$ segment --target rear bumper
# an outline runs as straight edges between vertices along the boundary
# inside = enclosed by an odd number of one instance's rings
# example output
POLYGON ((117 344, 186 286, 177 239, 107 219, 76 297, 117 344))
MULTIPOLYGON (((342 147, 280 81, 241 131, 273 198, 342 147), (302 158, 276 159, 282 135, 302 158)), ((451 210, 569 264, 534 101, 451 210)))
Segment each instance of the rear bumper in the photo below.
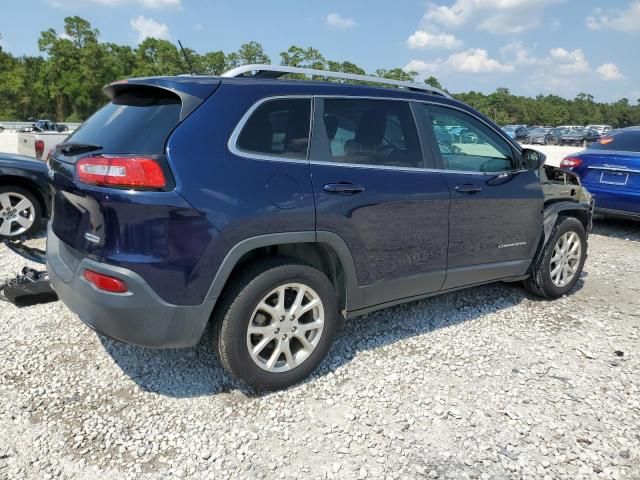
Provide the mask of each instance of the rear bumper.
POLYGON ((603 213, 608 210, 632 216, 640 216, 640 192, 626 191, 613 188, 609 188, 604 184, 584 183, 585 186, 594 197, 596 212, 603 213))
POLYGON ((72 312, 91 328, 105 335, 121 341, 141 346, 156 348, 181 348, 195 345, 201 337, 213 309, 214 301, 206 301, 202 305, 192 306, 178 306, 163 301, 139 275, 129 270, 99 262, 83 257, 60 241, 49 227, 47 245, 47 268, 52 286, 58 296, 72 312), (83 273, 86 268, 126 281, 129 291, 123 294, 108 293, 97 289, 84 278, 83 273))

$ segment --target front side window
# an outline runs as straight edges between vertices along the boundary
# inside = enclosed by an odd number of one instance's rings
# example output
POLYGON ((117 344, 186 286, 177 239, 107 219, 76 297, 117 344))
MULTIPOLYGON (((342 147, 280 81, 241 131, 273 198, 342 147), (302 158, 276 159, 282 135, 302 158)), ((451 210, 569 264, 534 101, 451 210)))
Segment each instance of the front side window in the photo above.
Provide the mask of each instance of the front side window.
POLYGON ((324 99, 324 126, 328 143, 329 160, 340 163, 379 166, 389 166, 403 168, 423 168, 423 161, 416 128, 409 104, 405 102, 361 99, 324 99))
POLYGON ((514 170, 516 166, 511 148, 507 141, 472 116, 460 111, 444 107, 429 106, 422 104, 417 106, 427 118, 427 124, 432 126, 435 138, 446 170, 477 172, 498 172, 514 170))
POLYGON ((251 116, 244 126, 237 142, 237 147, 241 150, 246 152, 295 159, 306 159, 309 142, 311 99, 292 98, 286 99, 270 100, 259 106, 251 116))

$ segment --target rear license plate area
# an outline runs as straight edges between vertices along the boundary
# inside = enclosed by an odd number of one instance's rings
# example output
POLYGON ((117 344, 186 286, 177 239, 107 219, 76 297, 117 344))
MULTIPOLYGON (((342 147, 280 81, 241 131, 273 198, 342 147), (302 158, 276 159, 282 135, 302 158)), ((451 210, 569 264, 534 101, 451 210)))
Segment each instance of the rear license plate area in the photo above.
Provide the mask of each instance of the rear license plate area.
POLYGON ((628 179, 628 173, 616 172, 601 172, 600 183, 602 184, 619 185, 623 186, 627 185, 628 179))

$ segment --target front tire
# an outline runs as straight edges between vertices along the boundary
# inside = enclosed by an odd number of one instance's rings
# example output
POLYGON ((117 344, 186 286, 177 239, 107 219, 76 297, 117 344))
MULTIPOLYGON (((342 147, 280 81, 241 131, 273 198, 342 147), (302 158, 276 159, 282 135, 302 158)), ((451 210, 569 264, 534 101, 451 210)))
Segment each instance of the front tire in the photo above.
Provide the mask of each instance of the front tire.
POLYGON ((551 234, 550 240, 541 253, 534 261, 530 277, 524 282, 525 288, 532 293, 543 298, 553 299, 558 298, 570 292, 575 286, 581 274, 586 259, 587 245, 586 233, 583 225, 577 218, 567 217, 559 220, 551 234))
POLYGON ((40 203, 34 194, 27 190, 19 187, 7 186, 0 188, 0 239, 6 239, 13 240, 25 237, 29 237, 36 233, 41 226, 42 220, 42 211, 40 203))
POLYGON ((315 370, 327 354, 340 322, 336 294, 330 280, 319 270, 295 260, 280 257, 266 260, 253 265, 235 279, 226 292, 214 315, 217 350, 223 367, 242 382, 257 390, 277 390, 286 388, 301 381, 315 370))

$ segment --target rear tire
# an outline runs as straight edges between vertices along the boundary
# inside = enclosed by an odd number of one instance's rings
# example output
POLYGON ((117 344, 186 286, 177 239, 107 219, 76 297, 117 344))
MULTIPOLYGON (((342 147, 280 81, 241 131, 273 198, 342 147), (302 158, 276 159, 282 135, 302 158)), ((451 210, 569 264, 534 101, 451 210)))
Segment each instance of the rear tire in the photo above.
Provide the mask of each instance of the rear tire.
POLYGON ((586 259, 587 245, 586 233, 583 225, 577 218, 567 217, 559 220, 551 234, 550 239, 540 254, 534 261, 530 277, 524 281, 525 288, 530 292, 543 298, 556 299, 568 293, 573 289, 581 274, 586 259))
POLYGON ((330 281, 321 271, 292 259, 277 257, 255 263, 232 281, 214 315, 215 344, 223 367, 234 376, 255 390, 277 390, 286 388, 299 382, 312 373, 326 356, 339 325, 339 314, 336 294, 330 281))

